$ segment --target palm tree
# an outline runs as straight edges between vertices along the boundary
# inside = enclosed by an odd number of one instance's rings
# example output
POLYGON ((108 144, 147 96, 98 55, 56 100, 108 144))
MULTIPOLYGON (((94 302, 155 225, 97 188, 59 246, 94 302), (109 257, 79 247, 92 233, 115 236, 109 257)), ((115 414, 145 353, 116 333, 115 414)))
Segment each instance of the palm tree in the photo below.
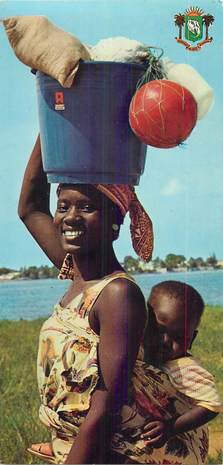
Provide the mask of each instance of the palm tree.
POLYGON ((179 27, 179 39, 182 39, 182 28, 185 22, 185 18, 184 15, 183 15, 179 13, 174 16, 175 24, 175 25, 179 27))
POLYGON ((205 39, 208 39, 208 29, 210 25, 214 22, 214 17, 212 15, 208 14, 206 15, 204 15, 203 18, 203 22, 205 25, 206 31, 206 35, 205 39))

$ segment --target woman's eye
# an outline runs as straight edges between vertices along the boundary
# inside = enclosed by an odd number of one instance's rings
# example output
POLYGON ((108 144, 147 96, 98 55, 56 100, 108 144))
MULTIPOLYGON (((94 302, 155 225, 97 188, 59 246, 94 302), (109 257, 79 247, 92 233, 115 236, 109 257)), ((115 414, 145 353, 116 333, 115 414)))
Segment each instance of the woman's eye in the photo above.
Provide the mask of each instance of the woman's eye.
MULTIPOLYGON (((90 213, 94 211, 96 209, 94 205, 92 204, 82 204, 82 203, 75 206, 75 210, 79 212, 79 213, 82 212, 90 213)), ((59 203, 57 206, 57 212, 61 213, 66 212, 69 210, 70 206, 67 206, 69 205, 63 203, 59 203)))
POLYGON ((68 209, 67 208, 65 204, 58 204, 57 207, 57 211, 60 212, 64 212, 68 209))
POLYGON ((81 206, 80 205, 79 209, 85 212, 89 212, 89 213, 94 211, 95 209, 95 207, 91 204, 85 204, 81 206))

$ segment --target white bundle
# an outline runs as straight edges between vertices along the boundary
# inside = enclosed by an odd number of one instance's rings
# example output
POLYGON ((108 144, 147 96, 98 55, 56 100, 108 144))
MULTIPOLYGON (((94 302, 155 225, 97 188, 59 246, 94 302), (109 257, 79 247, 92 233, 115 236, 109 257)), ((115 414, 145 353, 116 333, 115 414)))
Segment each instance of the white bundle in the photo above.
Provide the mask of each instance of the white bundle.
POLYGON ((214 91, 205 79, 199 74, 197 70, 190 65, 182 63, 178 64, 173 63, 170 59, 166 57, 162 61, 162 65, 166 76, 169 80, 177 83, 189 90, 192 94, 197 104, 197 119, 199 120, 203 118, 213 105, 214 101, 214 91))
POLYGON ((92 60, 97 61, 105 61, 138 63, 142 63, 146 61, 149 57, 148 46, 136 40, 129 39, 125 37, 113 37, 111 38, 103 39, 98 42, 95 46, 88 48, 92 60))

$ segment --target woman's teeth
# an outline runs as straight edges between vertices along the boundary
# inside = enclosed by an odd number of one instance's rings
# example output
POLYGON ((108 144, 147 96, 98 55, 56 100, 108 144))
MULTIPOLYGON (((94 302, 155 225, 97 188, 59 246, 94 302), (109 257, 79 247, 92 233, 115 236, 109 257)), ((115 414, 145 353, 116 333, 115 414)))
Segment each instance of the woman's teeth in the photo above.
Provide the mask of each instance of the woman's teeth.
POLYGON ((64 231, 63 233, 66 237, 75 238, 81 236, 83 233, 83 231, 64 231))

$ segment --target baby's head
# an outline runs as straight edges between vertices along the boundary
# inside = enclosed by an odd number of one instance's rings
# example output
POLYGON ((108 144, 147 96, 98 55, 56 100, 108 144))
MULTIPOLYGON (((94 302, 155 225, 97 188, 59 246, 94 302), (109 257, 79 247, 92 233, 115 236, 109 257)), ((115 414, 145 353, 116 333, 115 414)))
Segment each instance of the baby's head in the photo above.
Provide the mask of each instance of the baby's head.
POLYGON ((145 336, 145 341, 146 359, 152 362, 162 362, 179 358, 185 356, 190 348, 197 332, 196 329, 198 327, 201 316, 204 309, 204 303, 199 293, 191 286, 185 283, 176 281, 165 281, 153 287, 150 295, 148 301, 149 320, 145 336))

